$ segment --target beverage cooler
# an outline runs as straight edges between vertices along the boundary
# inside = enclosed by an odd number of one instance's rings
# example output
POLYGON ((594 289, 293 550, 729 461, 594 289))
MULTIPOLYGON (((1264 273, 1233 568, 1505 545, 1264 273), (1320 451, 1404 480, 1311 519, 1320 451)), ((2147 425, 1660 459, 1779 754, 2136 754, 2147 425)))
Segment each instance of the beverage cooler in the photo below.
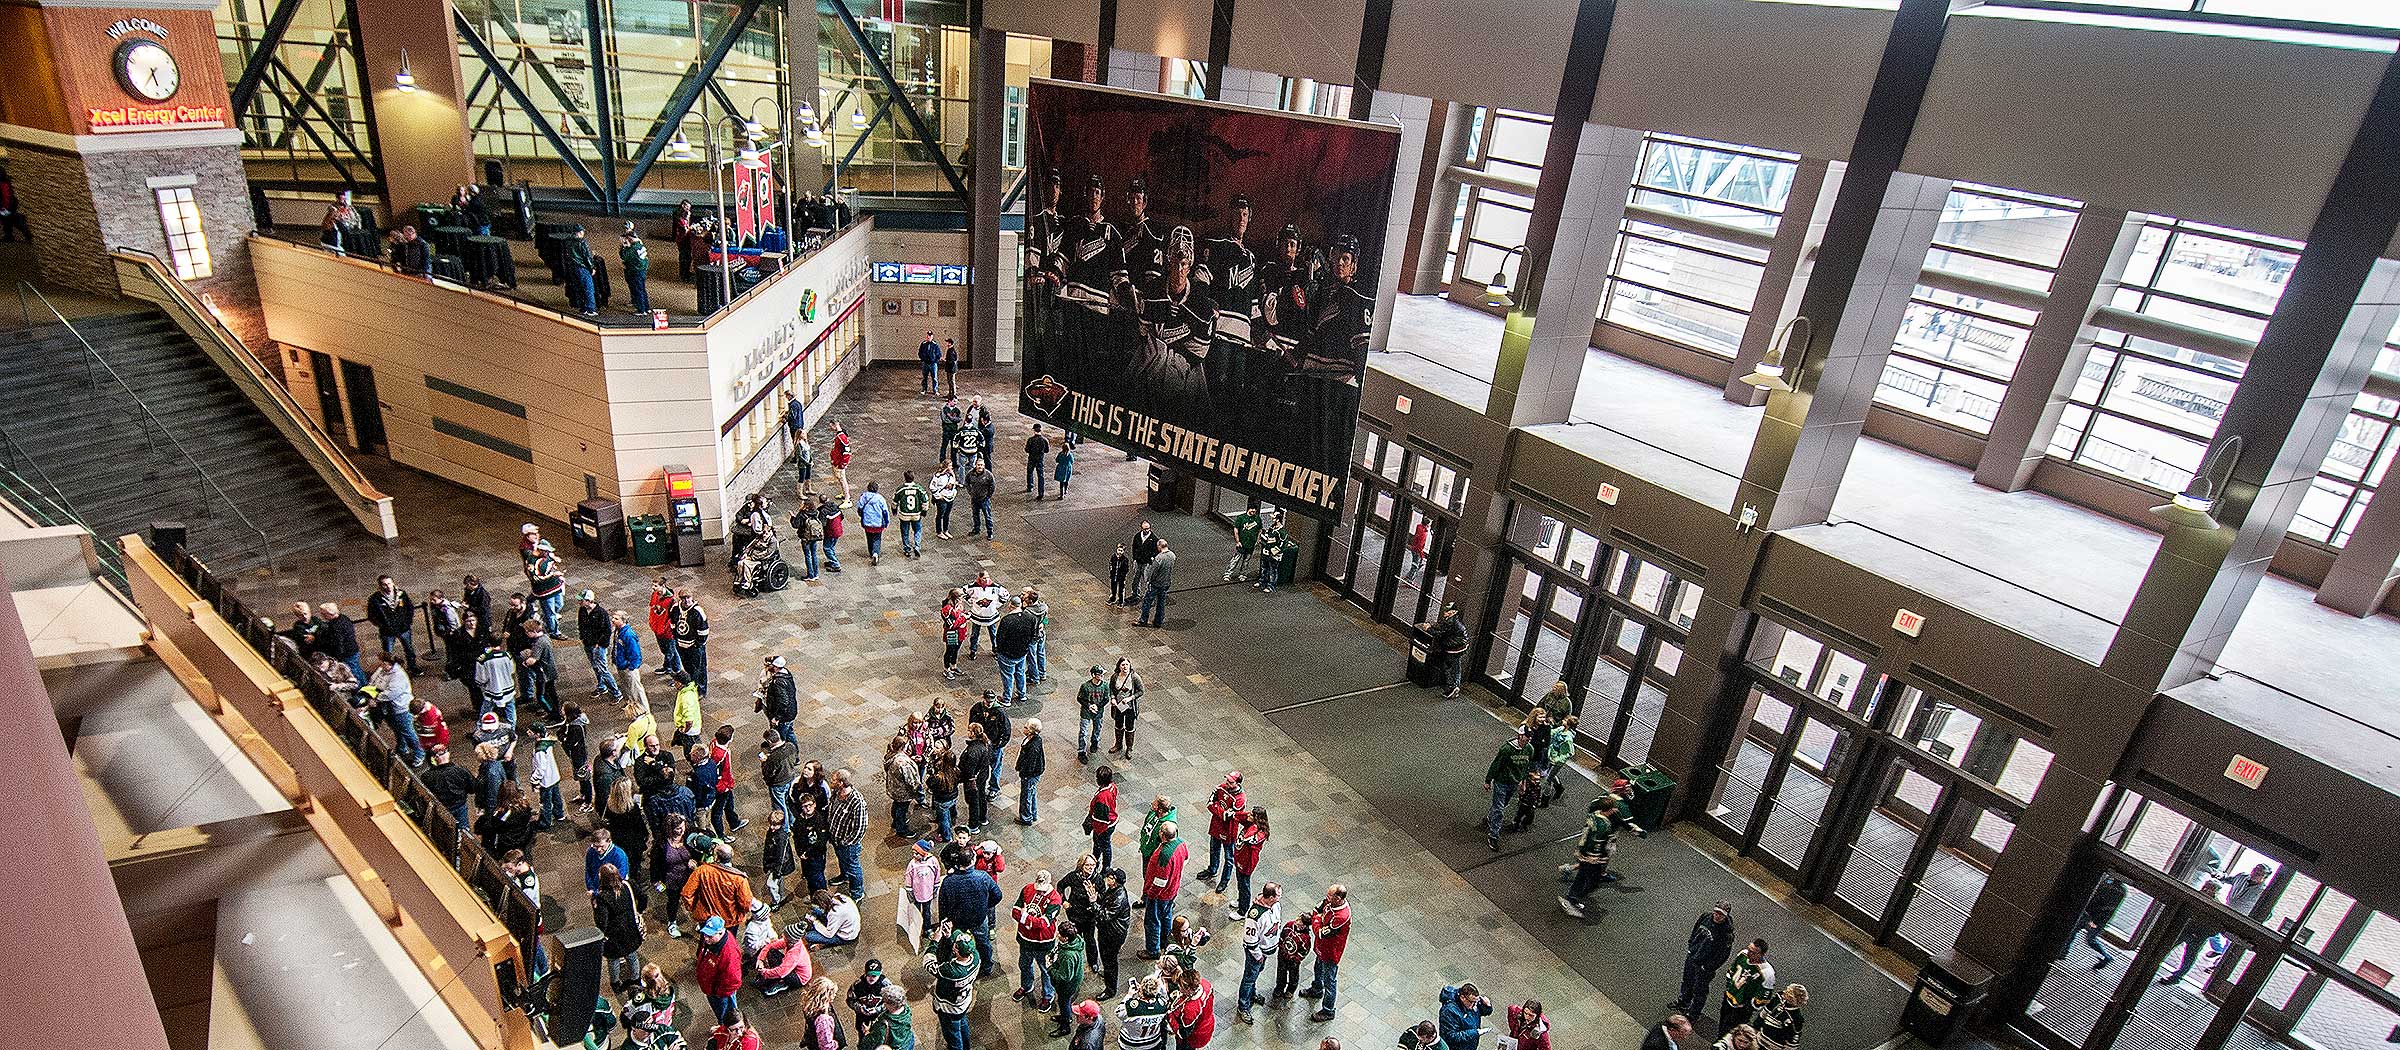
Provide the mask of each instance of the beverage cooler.
POLYGON ((669 509, 668 517, 676 554, 676 565, 694 567, 704 564, 702 515, 692 471, 685 465, 669 464, 664 467, 669 509))

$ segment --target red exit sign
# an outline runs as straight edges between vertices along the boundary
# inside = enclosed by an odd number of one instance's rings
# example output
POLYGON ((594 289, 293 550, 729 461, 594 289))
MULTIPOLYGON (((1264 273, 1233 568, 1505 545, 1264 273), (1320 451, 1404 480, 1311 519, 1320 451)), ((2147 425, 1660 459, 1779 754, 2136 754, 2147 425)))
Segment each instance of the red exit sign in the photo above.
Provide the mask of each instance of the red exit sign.
POLYGON ((2248 757, 2237 754, 2231 760, 2224 773, 2227 778, 2254 790, 2260 787, 2270 768, 2266 765, 2248 757))

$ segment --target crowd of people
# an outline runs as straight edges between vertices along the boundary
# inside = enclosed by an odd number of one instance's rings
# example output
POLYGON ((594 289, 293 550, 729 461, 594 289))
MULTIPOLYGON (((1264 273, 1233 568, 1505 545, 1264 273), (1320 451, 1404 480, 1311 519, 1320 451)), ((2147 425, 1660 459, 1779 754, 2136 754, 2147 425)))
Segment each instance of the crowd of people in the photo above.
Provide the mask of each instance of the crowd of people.
MULTIPOLYGON (((801 690, 784 655, 762 656, 745 718, 708 719, 710 621, 697 588, 655 577, 645 610, 610 610, 591 589, 572 590, 554 547, 531 522, 520 529, 520 587, 498 604, 480 576, 419 598, 386 575, 364 601, 373 657, 339 604, 296 604, 278 633, 336 693, 389 734, 458 830, 487 850, 538 910, 548 900, 539 872, 579 840, 592 924, 603 934, 613 1045, 674 1050, 697 1021, 711 1050, 756 1048, 765 1037, 741 1003, 797 994, 799 1030, 775 1035, 820 1050, 915 1047, 905 968, 922 970, 944 1050, 971 1050, 981 982, 1012 977, 1011 999, 1076 1050, 1201 1050, 1213 1037, 1220 1004, 1209 973, 1239 974, 1230 1013, 1240 1025, 1303 1000, 1309 1022, 1333 1021, 1354 920, 1348 885, 1289 900, 1281 880, 1257 877, 1273 838, 1268 807, 1241 771, 1227 771, 1204 799, 1125 801, 1146 684, 1132 657, 1093 663, 1075 689, 1074 777, 1091 785, 1074 822, 1084 847, 1064 871, 1011 863, 998 818, 1038 827, 1053 754, 1043 720, 1018 710, 1048 678, 1051 606, 1038 585, 1011 590, 983 567, 937 610, 947 684, 990 649, 998 678, 960 711, 942 694, 894 724, 881 749, 879 818, 859 769, 834 756, 806 757, 801 690), (894 924, 915 960, 856 959, 869 923, 865 848, 879 834, 909 857, 892 879, 894 924), (467 701, 459 740, 434 684, 412 681, 419 672, 457 683, 467 701), (621 709, 622 731, 596 730, 584 704, 621 709), (559 641, 568 638, 592 678, 560 668, 559 641), (439 669, 421 666, 420 624, 439 641, 439 669), (1134 854, 1121 864, 1114 848, 1126 823, 1134 854), (688 979, 669 956, 686 950, 693 959, 688 979), (844 993, 834 967, 858 974, 844 993)), ((926 513, 944 538, 956 467, 983 475, 976 524, 989 535, 991 411, 946 401, 936 481, 925 487, 909 471, 888 499, 873 480, 851 493, 849 435, 832 425, 831 490, 820 496, 801 441, 801 507, 791 521, 806 548, 806 573, 839 572, 838 541, 855 518, 874 564, 885 527, 901 525, 903 556, 920 554, 926 513)), ((1715 999, 1720 1050, 1796 1050, 1809 992, 1778 982, 1763 939, 1736 945, 1729 903, 1720 902, 1692 926, 1675 1011, 1647 1033, 1643 1050, 1700 1050, 1694 1026, 1715 999)), ((1578 726, 1563 682, 1529 713, 1487 769, 1489 845, 1565 797, 1578 726)), ((1538 999, 1496 1006, 1473 982, 1439 989, 1430 1018, 1397 1033, 1399 1047, 1478 1050, 1485 1035, 1503 1036, 1515 1050, 1549 1050, 1551 1023, 1538 999)), ((1588 896, 1610 882, 1618 833, 1644 835, 1616 790, 1590 801, 1559 904, 1580 919, 1588 896)), ((1145 519, 1111 565, 1112 603, 1139 606, 1136 624, 1161 624, 1177 555, 1145 519)), ((1239 514, 1226 576, 1271 588, 1291 544, 1279 512, 1239 514)), ((771 535, 775 523, 760 499, 734 515, 737 551, 771 535)), ((1039 499, 1037 447, 1028 441, 1028 487, 1039 499)))

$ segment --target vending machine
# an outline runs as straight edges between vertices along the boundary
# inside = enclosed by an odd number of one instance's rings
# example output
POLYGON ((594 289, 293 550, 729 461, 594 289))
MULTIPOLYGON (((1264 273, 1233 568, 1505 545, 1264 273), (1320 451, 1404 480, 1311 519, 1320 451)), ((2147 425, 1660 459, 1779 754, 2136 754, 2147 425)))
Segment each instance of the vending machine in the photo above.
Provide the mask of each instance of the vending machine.
POLYGON ((670 510, 668 515, 678 566, 695 567, 704 564, 703 549, 702 516, 693 473, 686 465, 670 464, 663 467, 670 510))

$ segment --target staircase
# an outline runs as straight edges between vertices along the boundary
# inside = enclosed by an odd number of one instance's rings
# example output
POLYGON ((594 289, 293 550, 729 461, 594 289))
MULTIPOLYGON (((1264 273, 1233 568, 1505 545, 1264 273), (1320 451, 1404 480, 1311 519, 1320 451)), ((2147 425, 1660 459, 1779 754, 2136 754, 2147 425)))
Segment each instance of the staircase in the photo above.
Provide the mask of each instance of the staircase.
POLYGON ((358 522, 332 490, 222 370, 163 311, 143 310, 0 332, 0 458, 26 458, 30 464, 4 463, 18 474, 39 474, 104 544, 163 519, 188 525, 190 551, 224 575, 335 542, 358 532, 358 522), (85 341, 106 361, 92 359, 85 341))

